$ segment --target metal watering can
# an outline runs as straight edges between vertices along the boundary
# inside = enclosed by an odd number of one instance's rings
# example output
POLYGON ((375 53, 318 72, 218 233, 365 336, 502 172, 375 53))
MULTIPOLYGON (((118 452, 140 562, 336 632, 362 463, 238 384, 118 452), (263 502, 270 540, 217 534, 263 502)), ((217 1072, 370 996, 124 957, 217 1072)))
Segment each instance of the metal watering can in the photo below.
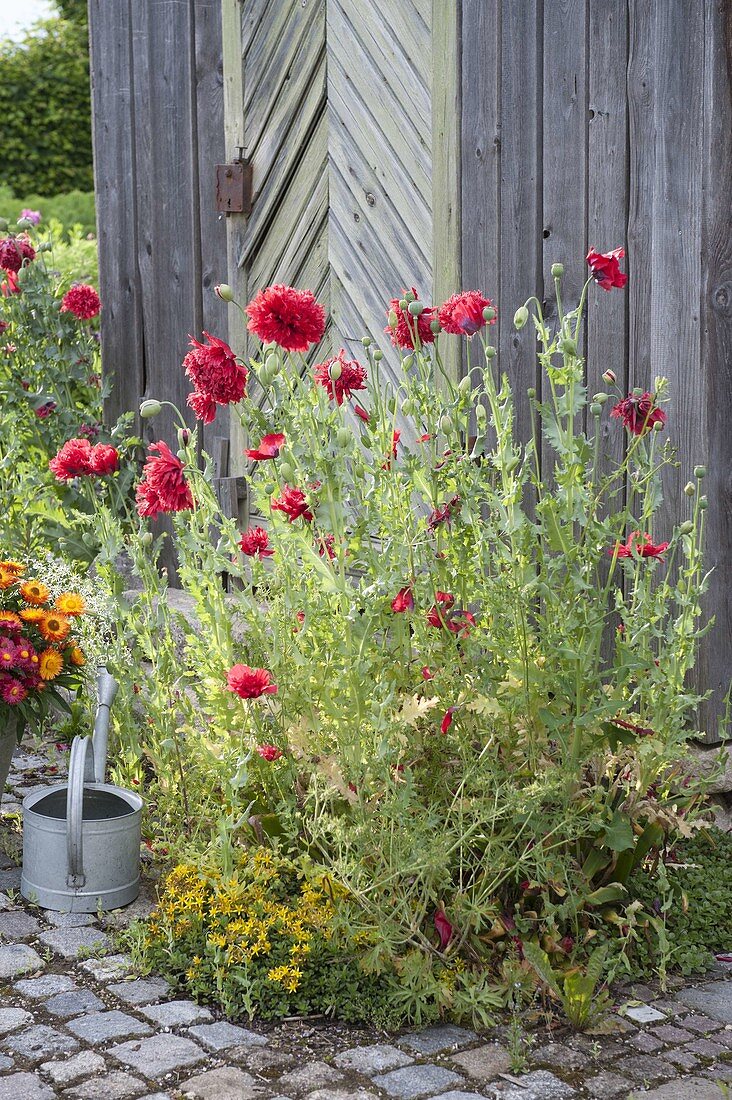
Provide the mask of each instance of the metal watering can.
POLYGON ((105 777, 110 709, 119 685, 104 667, 97 676, 99 702, 95 720, 93 738, 79 735, 73 740, 67 782, 27 796, 23 802, 23 856, 21 894, 45 908, 65 912, 92 912, 109 910, 129 904, 139 894, 142 799, 133 792, 105 783, 105 777))

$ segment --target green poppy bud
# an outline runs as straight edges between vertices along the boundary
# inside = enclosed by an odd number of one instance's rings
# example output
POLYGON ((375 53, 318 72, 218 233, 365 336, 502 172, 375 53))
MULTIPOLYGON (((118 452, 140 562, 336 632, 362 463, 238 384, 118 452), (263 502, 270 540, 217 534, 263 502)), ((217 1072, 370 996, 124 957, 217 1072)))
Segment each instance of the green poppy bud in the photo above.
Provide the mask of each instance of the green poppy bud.
POLYGON ((444 415, 440 421, 440 428, 443 433, 448 434, 453 430, 453 426, 451 418, 448 415, 444 415))
POLYGON ((29 228, 34 224, 27 218, 23 217, 17 220, 17 224, 18 228, 23 229, 29 228))
POLYGON ((214 291, 219 298, 224 301, 230 303, 234 301, 234 294, 232 288, 227 284, 223 283, 214 287, 214 291))
POLYGON ((430 330, 434 335, 438 335, 442 331, 440 324, 438 320, 432 320, 430 323, 430 330))
POLYGON ((352 437, 350 431, 343 425, 341 425, 336 432, 336 442, 341 449, 345 449, 350 444, 352 437))
POLYGON ((272 482, 267 482, 264 487, 264 492, 269 496, 273 495, 278 489, 278 486, 272 482))
POLYGON ((398 322, 397 314, 394 310, 390 310, 388 317, 388 325, 391 330, 396 329, 398 322))
POLYGON ((407 370, 412 367, 413 359, 413 354, 408 354, 403 357, 401 362, 403 369, 407 370))
POLYGON ((653 430, 659 432, 657 431, 662 431, 664 429, 664 425, 661 421, 656 421, 653 425, 653 430))
POLYGON ((36 247, 36 252, 42 252, 51 251, 53 247, 51 241, 41 241, 36 247))
POLYGON ((576 356, 578 352, 576 341, 572 338, 566 337, 561 340, 559 346, 561 351, 566 355, 576 356))
POLYGON ((146 399, 140 404, 139 411, 141 418, 148 419, 156 416, 162 411, 162 406, 160 402, 154 399, 146 399))
POLYGON ((694 476, 700 480, 704 478, 707 474, 707 470, 705 466, 701 465, 694 466, 694 476))
POLYGON ((420 300, 416 300, 409 303, 408 310, 412 316, 417 317, 421 315, 425 308, 424 304, 420 300))
POLYGON ((497 316, 497 312, 495 308, 491 306, 488 306, 483 309, 482 313, 483 319, 487 322, 494 320, 497 316))
POLYGON ((607 369, 602 375, 602 379, 606 384, 613 385, 616 381, 616 375, 614 371, 607 369))
POLYGON ((411 290, 406 292, 404 296, 405 299, 408 303, 416 301, 416 294, 411 290))
POLYGON ((592 400, 596 403, 603 405, 607 402, 608 398, 607 394, 603 392, 599 392, 594 395, 592 400))
POLYGON ((376 349, 373 354, 374 361, 378 362, 383 359, 383 353, 380 349, 376 349))
POLYGON ((472 384, 470 376, 464 376, 461 380, 458 386, 459 392, 464 395, 470 393, 472 388, 472 384))
POLYGON ((370 337, 366 336, 364 336, 361 341, 363 347, 366 348, 370 347, 370 346, 372 342, 370 337))
POLYGON ((600 417, 602 413, 602 405, 596 402, 590 403, 590 410, 591 414, 595 417, 600 417))
POLYGON ((190 441, 191 435, 190 431, 186 428, 180 428, 177 433, 179 444, 182 448, 187 446, 190 441))
POLYGON ((552 277, 556 278, 560 278, 564 273, 564 268, 563 264, 559 263, 554 263, 551 267, 551 273, 552 277))
POLYGON ((343 369, 340 361, 336 359, 330 366, 328 372, 329 376, 332 381, 337 381, 341 377, 343 369))
POLYGON ((531 399, 533 400, 536 396, 536 389, 533 387, 531 387, 527 389, 527 396, 531 399))
POLYGON ((82 541, 87 547, 91 548, 95 548, 97 545, 97 541, 94 535, 89 532, 85 532, 82 536, 82 541))
POLYGON ((487 413, 485 407, 482 405, 477 405, 475 408, 475 414, 476 422, 480 424, 485 424, 487 420, 487 413))
POLYGON ((514 315, 514 326, 517 331, 522 329, 528 320, 529 314, 527 307, 524 305, 517 309, 514 315))
POLYGON ((485 355, 488 360, 492 360, 496 355, 496 348, 488 344, 485 349, 485 355))
POLYGON ((152 545, 153 540, 153 536, 151 532, 147 531, 141 535, 140 540, 141 545, 146 548, 152 545))
POLYGON ((696 491, 696 487, 693 482, 689 481, 685 486, 683 492, 688 496, 693 496, 696 491))
POLYGON ((282 462, 280 465, 280 471, 281 476, 285 482, 290 483, 294 482, 295 478, 295 471, 292 465, 288 462, 282 462))
POLYGON ((402 311, 406 310, 408 306, 409 302, 406 298, 403 298, 399 300, 399 306, 402 311))
POLYGON ((680 524, 679 530, 680 534, 685 535, 690 533, 693 531, 694 525, 692 521, 688 520, 680 524))
POLYGON ((708 500, 706 496, 700 496, 698 503, 700 510, 705 510, 708 506, 708 500))

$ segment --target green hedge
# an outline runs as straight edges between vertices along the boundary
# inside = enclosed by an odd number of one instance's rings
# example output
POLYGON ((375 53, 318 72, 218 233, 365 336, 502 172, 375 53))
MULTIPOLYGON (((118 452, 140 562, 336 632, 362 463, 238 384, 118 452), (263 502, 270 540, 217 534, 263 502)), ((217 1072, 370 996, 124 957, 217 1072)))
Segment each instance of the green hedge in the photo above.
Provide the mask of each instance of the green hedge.
POLYGON ((46 195, 33 192, 17 197, 8 186, 0 183, 0 217, 4 217, 12 226, 18 218, 22 209, 26 208, 40 211, 42 215, 42 226, 48 226, 51 221, 58 221, 67 232, 72 226, 79 226, 84 236, 96 233, 95 214, 95 198, 93 190, 88 192, 75 190, 66 194, 46 195))
POLYGON ((0 41, 0 118, 2 122, 2 140, 0 144, 0 182, 18 195, 33 192, 52 194, 92 190, 91 112, 87 29, 83 26, 63 19, 50 19, 36 25, 21 41, 0 41))

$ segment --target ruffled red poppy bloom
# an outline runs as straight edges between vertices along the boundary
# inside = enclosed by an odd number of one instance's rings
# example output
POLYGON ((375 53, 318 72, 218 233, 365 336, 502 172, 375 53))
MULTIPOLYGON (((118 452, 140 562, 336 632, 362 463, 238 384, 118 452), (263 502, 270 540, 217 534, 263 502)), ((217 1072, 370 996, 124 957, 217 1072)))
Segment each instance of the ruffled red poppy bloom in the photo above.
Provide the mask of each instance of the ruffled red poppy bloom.
POLYGON ((331 400, 335 400, 338 406, 342 405, 344 398, 350 398, 354 392, 365 389, 367 374, 366 369, 355 361, 347 359, 345 350, 341 349, 337 356, 331 358, 318 365, 314 369, 314 378, 317 384, 325 388, 331 400))
POLYGON ((447 733, 452 724, 455 710, 455 707, 449 707, 443 717, 441 724, 441 732, 443 735, 447 733))
POLYGON ((587 255, 587 261, 592 274, 599 286, 608 291, 614 287, 623 288, 627 281, 628 276, 619 270, 619 260, 625 256, 624 248, 620 247, 605 253, 600 253, 592 247, 587 255))
POLYGON ((18 272, 25 261, 31 262, 35 259, 36 253, 29 241, 21 236, 16 237, 6 237, 0 240, 0 267, 10 274, 14 274, 18 272))
MULTIPOLYGON (((472 336, 487 323, 482 313, 485 309, 492 306, 491 300, 486 298, 478 291, 467 291, 453 295, 440 307, 438 316, 441 327, 444 331, 450 334, 472 336)), ((495 325, 495 316, 490 323, 495 325)))
POLYGON ((92 448, 88 438, 73 438, 64 443, 54 458, 49 461, 49 467, 59 481, 68 481, 80 476, 88 475, 91 471, 90 467, 92 448))
POLYGON ((309 506, 305 494, 301 489, 285 486, 282 493, 281 497, 274 499, 271 504, 272 509, 281 511, 287 516, 290 523, 301 517, 307 522, 311 522, 314 516, 309 506))
MULTIPOLYGON (((433 307, 425 307, 421 314, 417 317, 412 316, 408 310, 402 310, 399 304, 400 299, 395 298, 390 300, 387 316, 394 312, 397 324, 393 327, 389 324, 385 330, 391 337, 393 346, 405 349, 415 349, 415 331, 421 345, 434 343, 435 336, 431 328, 431 323, 437 319, 437 310, 433 307)), ((411 288, 415 299, 419 298, 415 288, 411 288)))
POLYGON ((427 520, 427 526, 429 530, 434 530, 440 525, 444 523, 450 526, 454 511, 460 507, 460 497, 456 495, 443 505, 433 510, 427 520))
POLYGON ((648 535, 643 536, 642 541, 637 541, 640 535, 640 531, 634 531, 629 536, 625 544, 619 543, 607 550, 608 555, 620 558, 631 558, 636 555, 642 558, 656 558, 663 560, 662 556, 669 546, 668 542, 653 544, 648 535))
POLYGON ((427 622, 436 629, 446 629, 455 634, 465 638, 475 624, 475 618, 470 612, 454 607, 454 598, 451 594, 438 591, 435 597, 435 603, 427 614, 427 622))
POLYGON ((355 405, 353 408, 355 415, 364 422, 367 423, 370 421, 370 415, 365 409, 358 405, 355 405))
POLYGON ((119 468, 119 456, 117 451, 114 446, 102 443, 93 446, 90 453, 89 462, 89 469, 91 473, 103 476, 114 473, 119 468))
POLYGON ((615 405, 611 411, 611 417, 622 419, 626 427, 635 435, 641 435, 652 428, 656 424, 665 425, 667 419, 665 411, 654 405, 652 393, 646 392, 641 395, 631 394, 615 405))
POLYGON ((74 284, 63 296, 60 308, 61 312, 70 312, 80 319, 91 319, 99 313, 101 308, 101 302, 97 291, 89 284, 74 284))
POLYGON ((258 461, 262 461, 276 458, 280 452, 285 443, 285 434, 277 433, 267 435, 263 436, 258 447, 250 449, 245 449, 244 454, 252 460, 258 461))
POLYGON ((193 509, 194 501, 190 487, 184 476, 184 468, 182 463, 162 440, 149 446, 147 460, 143 469, 143 478, 137 487, 136 496, 138 513, 142 516, 154 517, 162 513, 176 512, 193 509), (157 456, 153 455, 156 450, 157 456))
POLYGON ((283 754, 280 749, 273 745, 264 743, 256 747, 256 751, 266 762, 273 762, 281 758, 283 754))
POLYGON ((267 694, 276 694, 278 690, 277 686, 271 682, 271 675, 266 669, 255 668, 242 664, 236 664, 229 671, 227 675, 227 684, 229 689, 243 699, 255 699, 267 694))
POLYGON ((241 401, 245 394, 248 374, 245 367, 238 362, 232 350, 226 342, 204 331, 205 344, 190 337, 191 350, 185 357, 183 363, 186 374, 194 385, 196 393, 188 396, 187 403, 204 423, 211 423, 215 415, 215 405, 227 405, 241 401))
POLYGON ((396 613, 402 613, 414 609, 414 601, 412 587, 409 585, 401 588, 391 602, 391 610, 396 613))
POLYGON ((310 290, 300 290, 281 284, 275 284, 258 293, 245 309, 249 319, 247 329, 265 343, 275 343, 289 352, 304 352, 313 344, 321 340, 325 331, 325 311, 310 290))
POLYGON ((447 917, 443 909, 439 909, 435 912, 434 919, 434 926, 440 937, 440 946, 443 951, 447 948, 454 934, 454 929, 447 917))
POLYGON ((269 546, 269 537, 267 531, 260 526, 252 528, 250 527, 246 532, 242 533, 239 544, 240 548, 245 555, 252 557, 271 557, 274 553, 274 549, 269 546))

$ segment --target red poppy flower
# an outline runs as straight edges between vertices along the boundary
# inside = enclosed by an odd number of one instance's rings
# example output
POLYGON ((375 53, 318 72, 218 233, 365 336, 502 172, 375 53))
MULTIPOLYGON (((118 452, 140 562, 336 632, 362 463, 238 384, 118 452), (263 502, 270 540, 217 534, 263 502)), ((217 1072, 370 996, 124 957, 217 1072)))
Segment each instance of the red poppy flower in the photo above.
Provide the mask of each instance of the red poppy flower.
POLYGON ((667 421, 666 412, 653 404, 653 394, 646 392, 641 395, 631 394, 615 405, 611 411, 611 417, 622 419, 627 428, 635 435, 641 435, 652 428, 657 423, 663 426, 667 421))
POLYGON ((625 250, 621 247, 604 254, 591 247, 587 255, 587 261, 592 275, 602 288, 609 291, 614 287, 623 288, 627 281, 628 276, 619 270, 619 260, 625 256, 625 250))
POLYGON ((391 610, 396 613, 402 613, 414 609, 414 601, 412 587, 409 585, 401 588, 391 602, 391 610))
POLYGON ((142 516, 154 517, 162 513, 176 512, 193 509, 194 503, 190 487, 184 476, 184 468, 182 463, 162 440, 150 445, 148 451, 148 457, 143 470, 143 478, 137 487, 136 496, 138 513, 142 516), (153 455, 157 451, 157 456, 153 455))
POLYGON ((319 537, 316 544, 320 558, 321 557, 327 556, 330 561, 336 558, 335 541, 333 534, 326 534, 319 537))
POLYGON ((450 525, 453 513, 460 505, 460 497, 457 494, 442 506, 432 511, 427 520, 427 526, 429 530, 434 530, 443 523, 450 525))
POLYGON ((441 724, 441 732, 444 736, 452 725, 455 709, 455 707, 449 707, 443 717, 441 724))
POLYGON ((382 465, 382 469, 386 470, 390 470, 392 466, 392 459, 397 459, 397 450, 401 435, 400 429, 395 429, 392 436, 391 452, 389 457, 387 457, 387 461, 382 465))
POLYGON ((249 319, 247 329, 265 343, 275 343, 290 352, 306 352, 309 346, 321 340, 325 330, 325 312, 310 290, 303 291, 281 284, 275 284, 258 293, 245 309, 249 319))
POLYGON ((364 422, 367 423, 370 421, 370 415, 365 409, 358 405, 355 405, 353 408, 355 415, 364 422))
POLYGON ((0 292, 3 297, 8 297, 12 294, 22 293, 16 273, 12 271, 8 271, 5 279, 0 282, 0 292))
POLYGON ((280 498, 275 498, 271 504, 272 509, 281 511, 287 516, 290 523, 301 517, 307 522, 311 522, 314 516, 309 506, 305 494, 301 489, 285 486, 280 498))
POLYGON ((454 929, 447 917, 443 909, 439 909, 435 912, 434 919, 434 926, 440 937, 440 946, 443 951, 447 948, 454 934, 454 929))
POLYGON ((435 595, 435 603, 427 614, 427 620, 434 628, 442 628, 445 623, 446 618, 446 614, 454 605, 455 600, 452 594, 440 591, 437 591, 435 595))
POLYGON ((331 358, 318 365, 314 369, 314 378, 317 383, 325 388, 331 400, 335 400, 338 406, 342 405, 344 398, 350 398, 355 391, 364 390, 366 386, 366 369, 355 361, 346 359, 346 351, 342 348, 337 356, 331 358))
MULTIPOLYGON (((472 336, 487 323, 483 315, 484 308, 492 307, 492 300, 485 298, 479 291, 467 291, 453 295, 440 307, 438 315, 441 327, 444 331, 452 334, 472 336)), ((495 316, 490 323, 495 325, 495 316)))
MULTIPOLYGON (((401 310, 399 303, 400 299, 395 298, 390 301, 387 316, 394 312, 397 320, 394 327, 389 326, 384 330, 391 336, 392 344, 403 349, 413 349, 415 345, 415 330, 421 345, 434 343, 435 336, 431 328, 431 323, 437 319, 437 310, 433 307, 425 307, 421 314, 417 317, 412 316, 408 310, 401 310)), ((412 288, 413 297, 418 298, 416 289, 412 288)))
POLYGON ((255 699, 267 694, 276 694, 278 690, 277 686, 272 683, 270 674, 266 669, 255 668, 242 664, 236 664, 229 671, 227 675, 227 684, 229 689, 243 699, 255 699))
POLYGON ((429 681, 434 678, 434 674, 430 670, 428 666, 423 666, 421 670, 421 676, 424 681, 429 681))
POLYGON ((100 312, 101 302, 98 293, 90 284, 75 284, 63 296, 60 309, 61 312, 70 312, 80 319, 87 320, 92 318, 100 312))
POLYGON ((36 252, 27 239, 21 236, 16 237, 6 237, 0 240, 0 268, 4 269, 10 275, 17 273, 25 261, 31 262, 36 258, 36 252))
POLYGON ((451 594, 437 591, 435 604, 427 614, 427 620, 435 629, 446 629, 454 634, 465 638, 469 633, 471 628, 475 626, 475 618, 471 613, 463 609, 454 608, 454 598, 451 594))
POLYGON ((273 745, 265 743, 257 746, 256 751, 266 762, 273 762, 281 758, 283 754, 280 749, 273 745))
POLYGON ((252 557, 271 557, 274 553, 274 549, 269 546, 269 537, 267 531, 260 526, 252 528, 250 527, 246 532, 242 533, 239 544, 240 548, 245 555, 252 557))
POLYGON ((102 476, 112 474, 118 469, 119 463, 119 456, 117 450, 111 445, 100 443, 92 447, 89 459, 89 464, 90 472, 102 476))
POLYGON ((640 536, 640 531, 634 531, 629 536, 625 544, 617 543, 615 547, 608 548, 607 553, 611 556, 615 556, 619 558, 631 558, 636 555, 642 558, 656 558, 663 560, 662 555, 667 549, 670 543, 653 544, 648 535, 643 536, 643 541, 636 541, 640 536))
POLYGON ((80 476, 89 475, 92 449, 88 438, 73 438, 64 443, 54 458, 49 461, 49 467, 59 481, 68 481, 80 476))
POLYGON ((190 337, 191 350, 185 357, 183 363, 186 374, 194 385, 196 393, 188 396, 187 403, 205 423, 211 423, 215 415, 215 403, 223 406, 241 401, 245 394, 248 374, 245 367, 238 362, 232 350, 226 342, 204 331, 205 344, 190 337))
POLYGON ((253 449, 245 449, 244 454, 252 460, 261 461, 269 459, 273 459, 277 457, 285 443, 285 436, 280 433, 276 433, 263 436, 258 447, 253 449))

